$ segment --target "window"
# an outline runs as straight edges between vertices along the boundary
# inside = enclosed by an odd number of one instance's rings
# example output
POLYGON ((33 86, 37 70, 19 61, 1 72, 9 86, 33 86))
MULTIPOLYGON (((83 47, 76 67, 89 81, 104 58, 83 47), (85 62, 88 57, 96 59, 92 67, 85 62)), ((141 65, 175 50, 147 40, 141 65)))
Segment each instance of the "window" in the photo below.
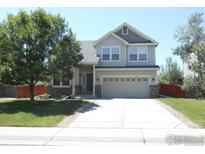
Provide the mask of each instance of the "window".
POLYGON ((145 78, 143 78, 143 81, 147 81, 147 79, 145 78))
POLYGON ((103 61, 109 61, 110 59, 110 48, 103 48, 102 51, 102 57, 103 61))
POLYGON ((133 47, 129 48, 129 61, 132 62, 138 62, 136 61, 142 62, 146 62, 148 60, 147 49, 148 48, 142 47, 133 47))
POLYGON ((128 35, 128 27, 126 26, 125 25, 122 29, 122 35, 128 35))
POLYGON ((54 77, 52 86, 57 87, 65 87, 70 86, 71 82, 71 80, 66 76, 62 76, 62 78, 60 74, 59 76, 54 77))
POLYGON ((67 86, 70 85, 70 79, 68 77, 64 76, 62 79, 62 84, 63 86, 67 86))
POLYGON ((147 61, 147 52, 146 48, 138 48, 139 54, 139 61, 147 61))
POLYGON ((56 77, 54 77, 53 81, 53 85, 56 86, 60 86, 60 79, 56 77))
POLYGON ((137 48, 129 48, 129 60, 132 61, 137 61, 137 48))
POLYGON ((119 59, 119 47, 112 47, 112 60, 114 61, 118 61, 119 59))
POLYGON ((120 59, 120 47, 103 47, 102 50, 102 61, 119 61, 120 59))

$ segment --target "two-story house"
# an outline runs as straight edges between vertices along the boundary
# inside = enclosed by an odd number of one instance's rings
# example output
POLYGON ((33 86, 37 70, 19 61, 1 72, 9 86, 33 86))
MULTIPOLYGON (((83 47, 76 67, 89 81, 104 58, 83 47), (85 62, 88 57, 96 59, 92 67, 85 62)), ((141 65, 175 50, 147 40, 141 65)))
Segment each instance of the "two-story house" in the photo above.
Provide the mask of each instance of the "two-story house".
POLYGON ((49 88, 49 92, 54 95, 70 95, 68 94, 76 95, 91 94, 95 96, 107 98, 121 97, 134 98, 143 98, 156 97, 158 94, 158 87, 156 79, 157 73, 159 67, 156 63, 156 56, 155 49, 159 43, 154 40, 126 23, 124 23, 112 31, 106 34, 97 40, 93 41, 81 41, 81 50, 84 57, 79 68, 75 68, 73 78, 71 81, 69 81, 62 79, 62 81, 58 80, 54 80, 51 87, 49 88))

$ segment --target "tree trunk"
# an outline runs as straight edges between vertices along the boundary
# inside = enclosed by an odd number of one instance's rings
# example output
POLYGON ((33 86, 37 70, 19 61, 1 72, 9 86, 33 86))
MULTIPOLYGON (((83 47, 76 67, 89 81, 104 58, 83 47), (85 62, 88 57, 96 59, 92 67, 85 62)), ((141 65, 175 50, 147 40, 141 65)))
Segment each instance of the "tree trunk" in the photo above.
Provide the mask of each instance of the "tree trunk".
POLYGON ((35 102, 34 95, 34 89, 35 85, 32 81, 29 85, 30 93, 30 99, 31 103, 34 103, 35 102))

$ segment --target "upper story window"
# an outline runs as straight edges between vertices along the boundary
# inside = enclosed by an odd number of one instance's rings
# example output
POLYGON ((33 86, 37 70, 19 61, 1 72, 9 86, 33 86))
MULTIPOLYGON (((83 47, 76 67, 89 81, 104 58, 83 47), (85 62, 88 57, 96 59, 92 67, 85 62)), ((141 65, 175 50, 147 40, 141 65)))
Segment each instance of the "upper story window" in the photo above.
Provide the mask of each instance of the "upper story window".
POLYGON ((126 26, 125 25, 122 29, 122 35, 128 35, 128 27, 126 26))
POLYGON ((139 51, 139 61, 147 61, 147 48, 140 48, 138 49, 139 51))
POLYGON ((105 61, 109 61, 110 59, 110 48, 109 47, 106 47, 102 48, 102 60, 105 61))
POLYGON ((119 59, 119 53, 120 55, 119 51, 119 47, 112 47, 112 60, 114 61, 118 61, 119 59))
POLYGON ((102 61, 119 61, 120 59, 120 47, 111 46, 109 47, 102 47, 102 61))
POLYGON ((130 48, 129 49, 129 61, 132 62, 145 62, 149 59, 148 58, 147 48, 143 47, 132 47, 130 48))
POLYGON ((137 48, 129 48, 129 60, 132 61, 137 61, 137 48))

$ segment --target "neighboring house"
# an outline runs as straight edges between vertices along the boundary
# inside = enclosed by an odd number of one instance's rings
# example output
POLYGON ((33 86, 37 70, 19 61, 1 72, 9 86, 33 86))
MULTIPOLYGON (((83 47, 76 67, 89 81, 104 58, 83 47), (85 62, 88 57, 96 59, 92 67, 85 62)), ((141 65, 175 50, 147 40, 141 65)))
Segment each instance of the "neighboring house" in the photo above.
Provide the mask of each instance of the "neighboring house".
MULTIPOLYGON (((198 75, 195 73, 190 69, 189 70, 189 65, 193 64, 193 63, 197 62, 197 55, 196 55, 193 53, 191 53, 186 62, 183 63, 183 67, 184 77, 198 75)), ((204 46, 205 44, 205 35, 203 35, 200 40, 200 44, 201 42, 204 46)))
POLYGON ((196 55, 192 53, 192 55, 191 53, 187 60, 187 62, 184 62, 183 65, 183 69, 184 77, 193 76, 196 74, 191 70, 189 69, 189 65, 197 61, 197 56, 196 55))
POLYGON ((116 97, 139 98, 145 98, 154 97, 158 96, 158 84, 156 80, 157 72, 159 70, 159 66, 156 63, 156 56, 155 49, 159 43, 134 28, 126 23, 124 23, 118 27, 95 41, 81 41, 81 47, 84 58, 81 63, 80 67, 75 69, 74 74, 72 81, 65 80, 66 78, 61 81, 57 80, 54 80, 52 86, 48 87, 48 91, 53 95, 66 95, 70 94, 75 95, 92 95, 100 97, 105 97, 111 98, 116 97))

